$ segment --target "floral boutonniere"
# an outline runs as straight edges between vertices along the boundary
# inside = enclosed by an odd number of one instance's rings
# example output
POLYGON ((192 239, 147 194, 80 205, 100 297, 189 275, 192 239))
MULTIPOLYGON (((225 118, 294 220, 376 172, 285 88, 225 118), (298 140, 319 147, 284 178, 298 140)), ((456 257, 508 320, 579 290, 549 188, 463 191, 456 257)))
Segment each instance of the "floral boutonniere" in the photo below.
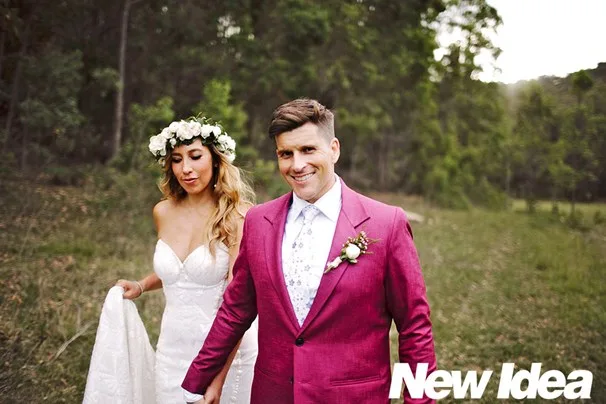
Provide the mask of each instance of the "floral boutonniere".
POLYGON ((349 237, 341 250, 340 255, 330 262, 328 263, 324 272, 325 274, 336 268, 344 261, 354 264, 358 262, 359 256, 367 253, 368 245, 377 241, 378 240, 369 239, 367 235, 363 230, 355 237, 349 237))

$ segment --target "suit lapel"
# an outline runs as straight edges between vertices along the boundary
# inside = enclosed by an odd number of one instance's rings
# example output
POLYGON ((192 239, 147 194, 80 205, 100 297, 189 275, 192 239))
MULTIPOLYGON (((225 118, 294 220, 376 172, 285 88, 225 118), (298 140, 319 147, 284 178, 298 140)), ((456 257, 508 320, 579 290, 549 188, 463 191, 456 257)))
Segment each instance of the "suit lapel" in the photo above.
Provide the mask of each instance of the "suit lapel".
MULTIPOLYGON (((356 228, 370 218, 356 193, 347 187, 342 180, 342 205, 327 262, 331 261, 339 255, 344 244, 349 237, 355 237, 357 234, 356 228)), ((338 266, 338 267, 323 275, 315 298, 309 312, 302 325, 298 333, 302 333, 313 320, 323 307, 346 270, 350 264, 346 260, 338 266)))
POLYGON ((274 211, 266 214, 264 219, 268 220, 272 227, 271 231, 267 231, 265 238, 265 244, 266 266, 273 285, 284 309, 287 315, 295 327, 299 330, 299 325, 287 290, 284 278, 282 266, 282 241, 284 234, 287 215, 292 198, 292 192, 283 196, 277 201, 277 205, 274 211))

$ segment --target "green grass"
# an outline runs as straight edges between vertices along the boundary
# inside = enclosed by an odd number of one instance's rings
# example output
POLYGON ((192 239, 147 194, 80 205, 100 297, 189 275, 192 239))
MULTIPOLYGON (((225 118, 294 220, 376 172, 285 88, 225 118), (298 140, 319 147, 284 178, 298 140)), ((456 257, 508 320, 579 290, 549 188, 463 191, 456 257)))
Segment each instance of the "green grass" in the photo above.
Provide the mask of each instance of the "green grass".
MULTIPOLYGON (((594 203, 581 203, 577 202, 575 205, 575 209, 588 218, 593 218, 598 211, 602 216, 606 216, 606 204, 594 203)), ((536 210, 543 212, 551 212, 555 203, 548 201, 538 201, 536 204, 536 210)), ((513 211, 527 211, 527 204, 525 200, 517 199, 513 200, 512 207, 513 211)), ((556 204, 560 213, 565 214, 570 214, 572 208, 569 202, 558 201, 556 204)))
MULTIPOLYGON (((559 369, 566 374, 575 369, 590 369, 594 376, 591 402, 606 402, 605 366, 606 360, 606 226, 596 226, 584 231, 573 230, 548 213, 527 214, 516 212, 493 212, 481 210, 462 212, 432 209, 414 200, 410 204, 396 199, 405 209, 418 210, 428 216, 424 223, 413 225, 416 243, 424 270, 432 312, 438 363, 441 369, 482 370, 495 370, 483 399, 475 402, 495 402, 502 362, 515 362, 519 368, 530 369, 531 362, 543 362, 542 370, 559 369)), ((582 208, 605 209, 604 205, 582 208)), ((455 402, 451 397, 440 402, 455 402)))
MULTIPOLYGON (((419 199, 381 193, 375 197, 425 215, 424 223, 412 223, 428 289, 439 367, 448 370, 495 370, 482 403, 495 403, 498 375, 503 362, 514 362, 521 368, 529 368, 532 362, 543 362, 543 370, 559 369, 567 373, 574 369, 590 369, 594 375, 591 403, 606 403, 606 224, 589 225, 575 231, 548 210, 531 215, 516 210, 496 212, 482 210, 456 211, 437 209, 419 199)), ((0 403, 23 402, 40 393, 42 401, 52 403, 76 403, 81 402, 98 319, 105 294, 119 277, 135 278, 150 272, 155 236, 150 212, 159 194, 154 193, 153 182, 136 178, 126 178, 100 187, 89 181, 83 188, 51 187, 16 180, 0 180, 0 403)), ((157 338, 163 303, 162 293, 151 293, 136 302, 153 342, 157 338)), ((580 209, 606 210, 606 205, 580 205, 580 209)))

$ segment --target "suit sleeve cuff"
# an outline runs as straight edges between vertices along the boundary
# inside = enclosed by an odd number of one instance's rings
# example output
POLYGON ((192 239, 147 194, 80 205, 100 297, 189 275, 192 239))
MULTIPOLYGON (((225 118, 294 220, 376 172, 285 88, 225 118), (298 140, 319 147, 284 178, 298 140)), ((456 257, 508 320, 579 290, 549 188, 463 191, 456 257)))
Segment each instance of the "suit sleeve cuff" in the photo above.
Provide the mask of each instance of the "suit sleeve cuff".
POLYGON ((183 390, 183 396, 185 400, 188 403, 192 403, 201 400, 203 397, 203 395, 192 393, 184 389, 183 390))

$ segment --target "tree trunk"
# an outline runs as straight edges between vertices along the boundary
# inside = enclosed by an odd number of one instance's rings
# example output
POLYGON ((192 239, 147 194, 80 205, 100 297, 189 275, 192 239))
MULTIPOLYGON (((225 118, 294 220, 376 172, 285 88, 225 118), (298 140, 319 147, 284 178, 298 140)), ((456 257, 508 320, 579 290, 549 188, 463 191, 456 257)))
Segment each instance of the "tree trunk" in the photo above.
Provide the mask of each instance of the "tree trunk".
POLYGON ((126 75, 126 54, 128 31, 129 12, 132 5, 140 1, 141 0, 125 0, 122 16, 119 56, 119 81, 116 95, 116 99, 114 115, 114 128, 110 153, 110 159, 115 157, 119 152, 122 140, 122 135, 124 111, 124 91, 126 75))
POLYGON ((25 30, 22 39, 22 43, 18 58, 12 85, 9 107, 4 134, 2 141, 2 152, 6 151, 7 140, 11 138, 13 122, 16 113, 17 105, 19 98, 19 92, 21 85, 21 79, 24 59, 27 53, 27 48, 29 44, 29 38, 33 13, 32 11, 25 22, 25 30))
POLYGON ((0 39, 0 79, 1 81, 3 66, 4 58, 4 54, 6 39, 6 31, 2 31, 0 39))

